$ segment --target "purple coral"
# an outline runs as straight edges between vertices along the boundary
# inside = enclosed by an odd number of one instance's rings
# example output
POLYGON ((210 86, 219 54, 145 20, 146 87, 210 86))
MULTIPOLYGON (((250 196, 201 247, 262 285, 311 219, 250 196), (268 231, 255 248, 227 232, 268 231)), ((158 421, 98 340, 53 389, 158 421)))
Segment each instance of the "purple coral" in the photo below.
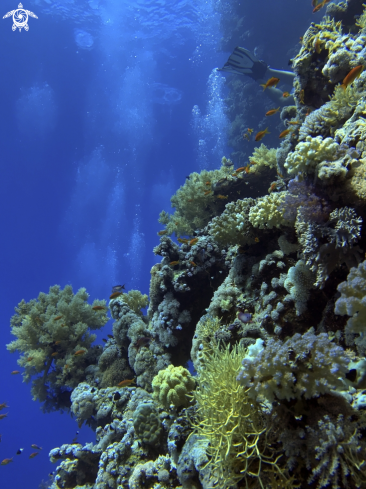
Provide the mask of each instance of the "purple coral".
POLYGON ((288 187, 288 193, 280 208, 283 212, 283 217, 288 221, 295 222, 298 210, 301 212, 301 216, 304 221, 311 221, 319 224, 327 221, 331 209, 324 198, 315 193, 315 187, 306 180, 299 180, 298 176, 294 179, 290 180, 288 187))

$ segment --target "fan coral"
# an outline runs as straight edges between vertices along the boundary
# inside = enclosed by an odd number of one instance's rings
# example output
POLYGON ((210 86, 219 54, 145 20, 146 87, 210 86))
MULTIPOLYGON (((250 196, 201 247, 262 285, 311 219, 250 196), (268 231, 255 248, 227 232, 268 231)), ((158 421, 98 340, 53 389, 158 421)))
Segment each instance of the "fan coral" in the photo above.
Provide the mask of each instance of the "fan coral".
POLYGON ((247 390, 247 394, 252 400, 273 402, 277 399, 296 399, 316 397, 322 394, 328 393, 336 389, 344 390, 345 386, 344 381, 351 355, 330 341, 327 334, 323 333, 316 336, 312 328, 303 335, 296 334, 284 343, 280 340, 269 339, 265 347, 255 357, 245 356, 242 362, 242 368, 237 379, 247 390))
POLYGON ((165 408, 169 408, 171 404, 177 407, 184 406, 188 406, 189 400, 187 394, 195 388, 195 381, 187 369, 181 366, 175 367, 173 365, 169 365, 166 369, 160 371, 154 378, 152 382, 153 391, 153 398, 161 403, 165 408))
POLYGON ((45 409, 50 409, 68 407, 71 389, 87 378, 87 367, 96 363, 97 358, 101 353, 99 347, 90 347, 97 336, 90 334, 89 330, 100 329, 108 320, 106 313, 105 301, 94 301, 91 306, 87 302, 89 296, 83 287, 74 295, 70 284, 62 290, 56 285, 49 288, 49 294, 40 293, 37 299, 33 299, 27 304, 23 299, 15 309, 16 313, 11 319, 12 334, 19 338, 6 346, 10 352, 18 351, 24 354, 17 363, 25 369, 23 375, 26 382, 32 381, 32 390, 33 398, 43 402, 45 409), (85 354, 75 355, 76 352, 85 350, 85 354), (96 306, 105 306, 99 310, 92 310, 96 306))

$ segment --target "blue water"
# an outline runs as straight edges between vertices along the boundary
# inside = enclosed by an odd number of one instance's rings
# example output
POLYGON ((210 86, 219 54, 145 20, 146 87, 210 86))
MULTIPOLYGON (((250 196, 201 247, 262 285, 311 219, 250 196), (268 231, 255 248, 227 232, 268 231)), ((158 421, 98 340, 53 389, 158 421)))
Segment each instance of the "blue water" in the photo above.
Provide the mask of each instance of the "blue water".
MULTIPOLYGON (((79 427, 67 413, 41 413, 40 404, 31 400, 29 385, 22 383, 22 377, 9 375, 17 367, 17 356, 9 353, 4 346, 11 341, 9 321, 21 299, 28 301, 55 284, 86 288, 92 298, 107 299, 113 285, 120 283, 148 294, 151 266, 158 261, 151 250, 158 242, 157 232, 162 228, 157 219, 161 210, 170 211, 170 197, 193 171, 219 168, 222 155, 230 156, 226 138, 229 121, 225 113, 226 79, 214 69, 223 65, 234 46, 221 43, 220 18, 222 11, 231 18, 232 3, 209 0, 130 1, 124 0, 29 0, 22 4, 39 18, 29 18, 29 31, 11 30, 12 18, 0 19, 0 98, 0 159, 1 163, 0 194, 1 249, 0 260, 1 282, 1 382, 0 401, 9 404, 8 417, 0 421, 0 459, 14 457, 14 463, 0 468, 0 488, 36 489, 54 468, 47 458, 49 450, 73 439, 79 427), (32 442, 44 448, 36 458, 29 460, 32 442), (20 446, 25 449, 21 455, 15 455, 20 446)), ((263 0, 259 2, 242 1, 246 13, 237 43, 256 51, 266 62, 279 69, 288 69, 287 61, 293 54, 299 39, 312 19, 310 1, 263 0)), ((87 427, 82 427, 78 440, 82 443, 94 441, 94 433, 87 427)), ((2 0, 1 16, 17 8, 18 0, 2 0)), ((108 323, 98 339, 110 332, 112 325, 108 323)), ((232 28, 237 29, 236 16, 232 14, 232 28)))

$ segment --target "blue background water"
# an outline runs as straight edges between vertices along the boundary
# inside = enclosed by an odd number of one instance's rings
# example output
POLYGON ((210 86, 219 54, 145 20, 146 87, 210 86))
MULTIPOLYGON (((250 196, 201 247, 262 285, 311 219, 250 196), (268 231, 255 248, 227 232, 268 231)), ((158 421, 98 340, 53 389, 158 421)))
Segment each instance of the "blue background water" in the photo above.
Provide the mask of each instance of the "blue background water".
MULTIPOLYGON (((78 427, 68 414, 53 413, 43 414, 39 404, 31 401, 30 386, 22 383, 22 377, 9 374, 17 368, 17 355, 10 355, 4 346, 12 340, 8 321, 22 298, 28 301, 55 284, 72 284, 75 291, 84 285, 92 298, 108 298, 112 286, 119 283, 148 293, 151 266, 158 261, 151 251, 158 242, 157 233, 161 228, 157 220, 161 209, 169 211, 171 196, 192 171, 219 168, 222 155, 231 153, 225 143, 228 121, 224 113, 225 79, 213 69, 223 65, 236 43, 232 40, 220 50, 220 10, 230 19, 230 2, 169 0, 132 2, 117 0, 30 0, 23 7, 34 12, 39 19, 29 18, 29 31, 11 31, 11 17, 0 21, 0 148, 1 304, 0 402, 9 403, 9 416, 0 422, 0 460, 14 456, 14 463, 0 468, 0 488, 35 489, 54 467, 48 460, 49 449, 73 440, 78 427), (44 447, 37 458, 29 459, 32 442, 44 447), (25 447, 22 456, 14 455, 20 447, 25 447)), ((243 1, 246 14, 242 30, 246 48, 254 50, 276 69, 288 69, 287 61, 311 20, 319 20, 322 13, 312 17, 310 0, 264 0, 255 2, 243 1)), ((93 441, 95 437, 88 427, 82 427, 78 440, 82 443, 93 441)), ((17 0, 2 0, 0 16, 17 7, 17 0)), ((98 337, 98 341, 112 330, 110 322, 98 337)), ((232 15, 233 29, 237 22, 232 15)))

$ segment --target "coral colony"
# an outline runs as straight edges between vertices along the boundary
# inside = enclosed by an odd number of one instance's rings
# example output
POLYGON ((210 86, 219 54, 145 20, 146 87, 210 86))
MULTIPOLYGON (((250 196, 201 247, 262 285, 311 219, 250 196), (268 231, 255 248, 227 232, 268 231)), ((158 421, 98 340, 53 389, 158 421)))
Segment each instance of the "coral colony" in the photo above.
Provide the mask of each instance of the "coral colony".
MULTIPOLYGON (((108 306, 101 300, 89 305, 87 291, 55 286, 28 303, 21 301, 10 324, 17 339, 8 345, 9 351, 20 351, 24 379, 32 383, 32 395, 47 409, 70 409, 79 424, 86 423, 95 430, 96 442, 82 446, 76 442, 51 450, 51 460, 58 464, 51 489, 178 488, 366 488, 366 358, 366 238, 363 228, 366 205, 366 71, 358 67, 366 67, 366 16, 359 1, 329 5, 323 22, 311 25, 304 36, 299 54, 293 60, 295 106, 281 108, 281 118, 285 127, 294 128, 284 134, 277 149, 259 143, 249 161, 236 170, 231 160, 223 157, 221 169, 192 174, 172 198, 173 214, 162 212, 159 220, 162 226, 154 252, 162 261, 152 267, 149 299, 136 290, 113 289, 108 307, 113 318, 113 332, 103 346, 91 346, 95 337, 89 332, 106 324, 108 306), (191 360, 196 376, 186 368, 191 360)), ((236 104, 233 92, 228 103, 236 104)))

